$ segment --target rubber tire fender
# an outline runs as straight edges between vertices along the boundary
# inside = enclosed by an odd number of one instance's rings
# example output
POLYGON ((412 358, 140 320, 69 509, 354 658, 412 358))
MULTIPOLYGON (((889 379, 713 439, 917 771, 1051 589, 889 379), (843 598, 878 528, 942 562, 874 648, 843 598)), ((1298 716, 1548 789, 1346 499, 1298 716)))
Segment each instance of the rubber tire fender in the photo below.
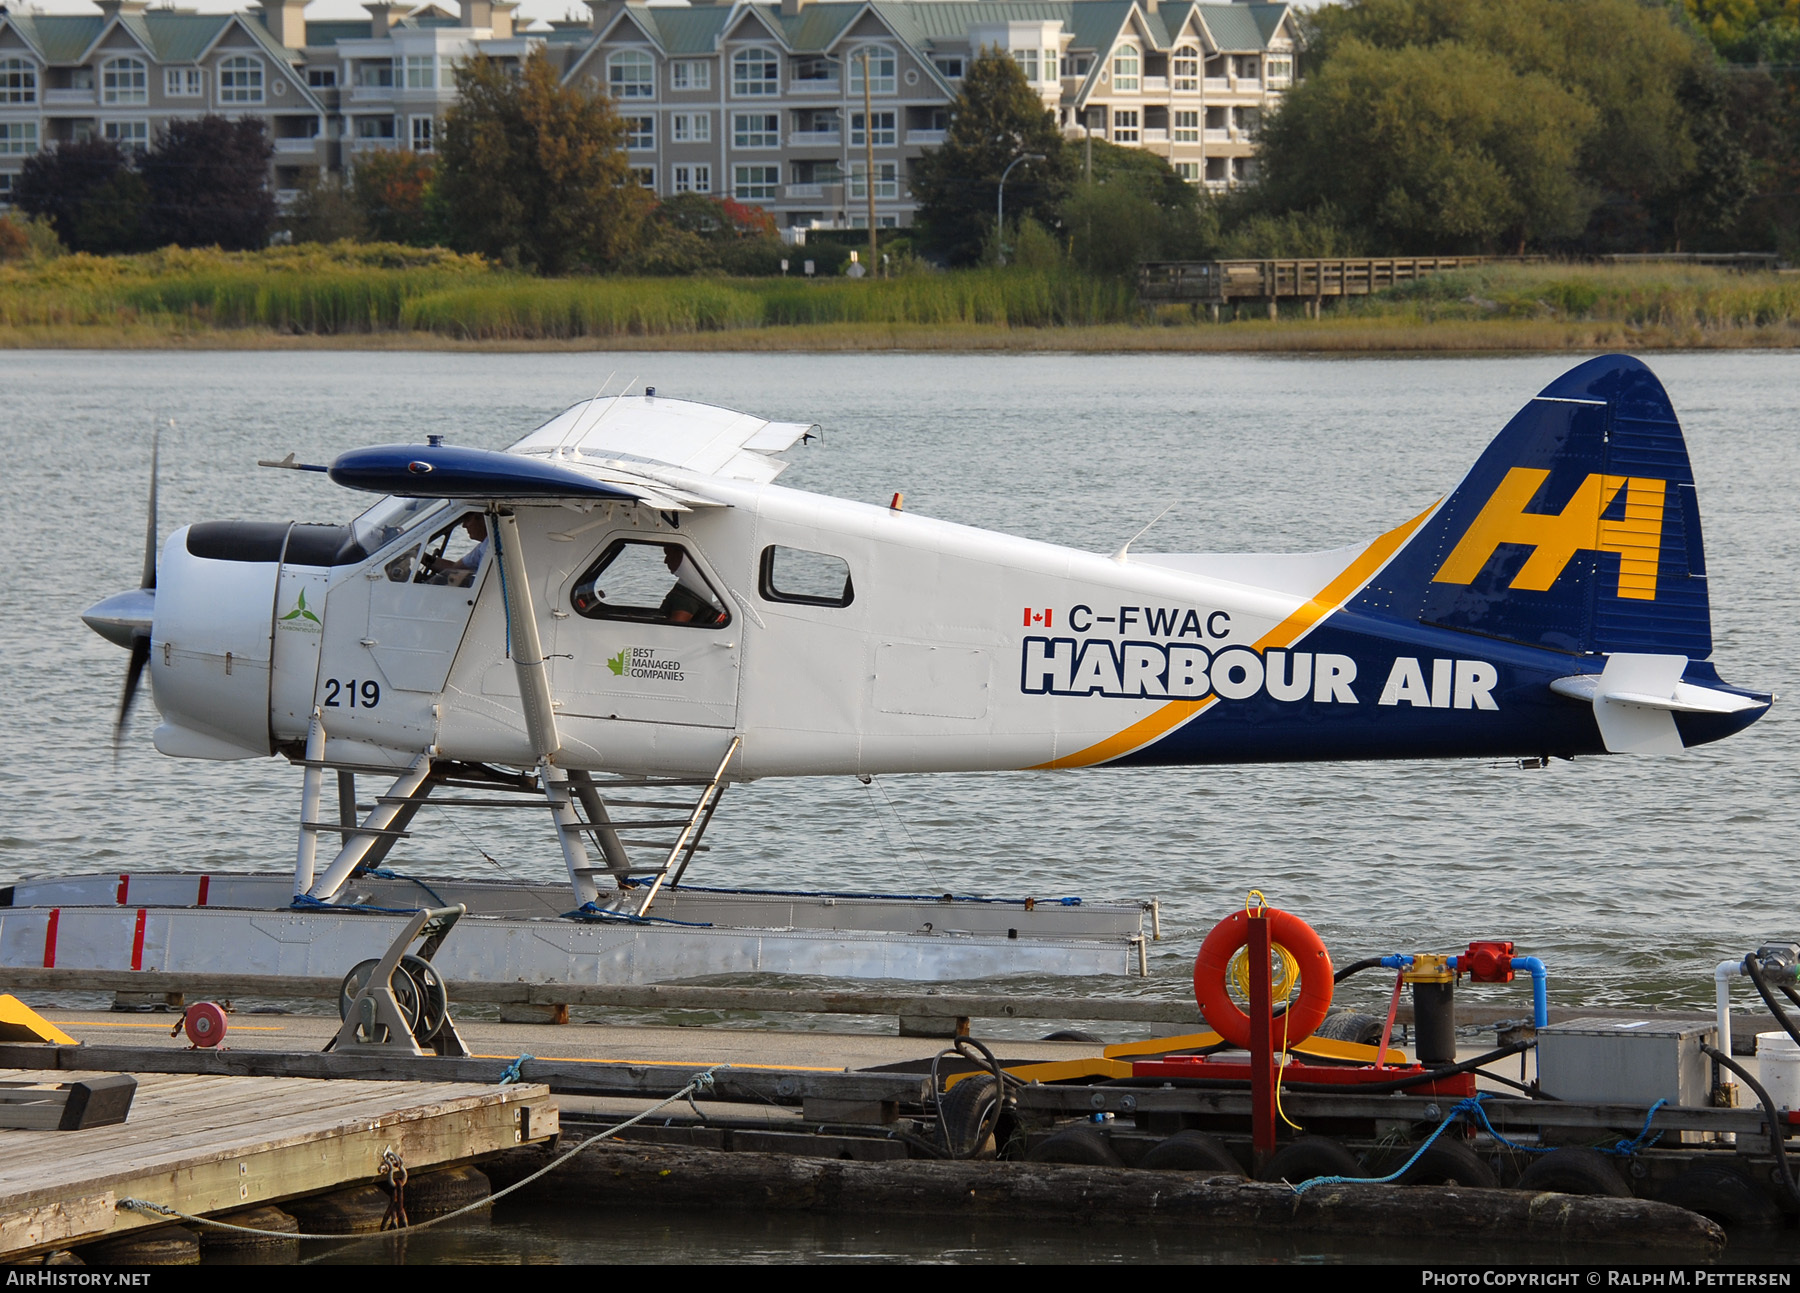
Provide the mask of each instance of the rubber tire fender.
POLYGON ((1690 1166, 1664 1188, 1658 1196, 1658 1200, 1708 1217, 1729 1229, 1780 1226, 1782 1213, 1773 1200, 1743 1171, 1725 1164, 1697 1163, 1690 1166))
POLYGON ((1342 1010, 1330 1014, 1313 1033, 1313 1037, 1351 1042, 1369 1046, 1378 1046, 1385 1027, 1385 1018, 1350 1010, 1342 1010))
POLYGON ((1563 1147, 1535 1159, 1520 1176, 1515 1188, 1528 1191, 1622 1198, 1634 1197, 1627 1183, 1605 1156, 1595 1149, 1584 1147, 1563 1147))
POLYGON ((1276 1152, 1256 1178, 1266 1182, 1285 1181, 1295 1185, 1318 1177, 1341 1176, 1361 1179, 1366 1176, 1355 1155, 1343 1145, 1329 1137, 1307 1136, 1293 1141, 1276 1152))
POLYGON ((996 1146, 995 1133, 999 1119, 994 1117, 995 1083, 993 1076, 967 1076, 938 1099, 949 1144, 944 1147, 954 1159, 994 1158, 996 1146))
MULTIPOLYGON (((1297 915, 1268 907, 1261 910, 1270 923, 1271 944, 1287 948, 1299 965, 1300 991, 1285 1013, 1285 1024, 1274 1031, 1277 1045, 1284 1036, 1289 1047, 1313 1034, 1329 1013, 1333 990, 1331 962, 1321 937, 1297 915)), ((1210 1028, 1238 1048, 1250 1048, 1251 1020, 1229 996, 1226 982, 1229 963, 1237 951, 1249 943, 1249 914, 1241 909, 1221 920, 1205 938, 1194 964, 1195 997, 1210 1028)))
MULTIPOLYGON (((1450 1139, 1452 1132, 1447 1132, 1427 1148, 1404 1174, 1392 1184, 1412 1186, 1454 1186, 1489 1189, 1499 1188, 1499 1177, 1486 1162, 1462 1141, 1450 1139)), ((1403 1147, 1393 1152, 1375 1174, 1384 1175, 1397 1169, 1411 1157, 1413 1150, 1403 1147)))
POLYGON ((1099 1129, 1092 1124, 1077 1123, 1060 1130, 1029 1151, 1025 1157, 1029 1162, 1072 1165, 1114 1167, 1125 1167, 1124 1161, 1099 1129))
POLYGON ((1202 1173, 1209 1175, 1228 1175, 1241 1178, 1246 1175, 1243 1167, 1218 1137, 1196 1129, 1186 1129, 1172 1135, 1153 1146, 1138 1164, 1139 1168, 1150 1170, 1172 1170, 1202 1173))

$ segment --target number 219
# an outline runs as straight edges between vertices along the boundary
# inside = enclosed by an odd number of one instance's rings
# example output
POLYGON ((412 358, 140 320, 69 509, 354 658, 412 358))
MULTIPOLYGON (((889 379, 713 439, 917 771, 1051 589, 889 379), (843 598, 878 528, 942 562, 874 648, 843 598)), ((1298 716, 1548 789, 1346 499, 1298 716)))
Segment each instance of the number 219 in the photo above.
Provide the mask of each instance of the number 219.
POLYGON ((330 678, 325 680, 325 698, 322 704, 326 707, 340 707, 340 693, 345 698, 342 703, 350 708, 374 708, 380 703, 380 689, 378 683, 371 679, 359 681, 354 679, 346 681, 330 678))

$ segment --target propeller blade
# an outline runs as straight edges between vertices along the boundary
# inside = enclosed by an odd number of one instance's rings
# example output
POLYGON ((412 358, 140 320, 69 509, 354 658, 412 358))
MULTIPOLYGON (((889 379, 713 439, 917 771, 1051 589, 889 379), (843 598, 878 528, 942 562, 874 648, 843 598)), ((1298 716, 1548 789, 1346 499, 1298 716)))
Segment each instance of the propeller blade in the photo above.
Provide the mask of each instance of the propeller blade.
POLYGON ((113 738, 115 761, 118 756, 125 730, 143 672, 149 661, 151 642, 147 634, 132 638, 130 660, 115 725, 113 738))
MULTIPOLYGON (((157 486, 160 434, 159 427, 153 435, 153 453, 143 571, 140 588, 156 589, 157 529, 157 486)), ((133 645, 133 670, 142 669, 137 659, 137 647, 133 645)), ((129 694, 126 701, 127 708, 129 704, 129 694)))

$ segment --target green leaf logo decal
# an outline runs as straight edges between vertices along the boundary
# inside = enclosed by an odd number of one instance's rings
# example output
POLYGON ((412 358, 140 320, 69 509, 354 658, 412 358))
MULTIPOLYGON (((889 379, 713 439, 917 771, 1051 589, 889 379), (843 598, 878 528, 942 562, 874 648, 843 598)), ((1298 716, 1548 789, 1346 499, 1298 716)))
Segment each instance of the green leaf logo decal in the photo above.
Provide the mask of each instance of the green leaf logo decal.
POLYGON ((299 592, 296 609, 281 617, 281 622, 286 622, 301 619, 322 625, 322 621, 306 605, 304 589, 299 592))
POLYGON ((615 655, 606 659, 605 663, 614 675, 624 675, 627 655, 629 648, 625 648, 615 655))

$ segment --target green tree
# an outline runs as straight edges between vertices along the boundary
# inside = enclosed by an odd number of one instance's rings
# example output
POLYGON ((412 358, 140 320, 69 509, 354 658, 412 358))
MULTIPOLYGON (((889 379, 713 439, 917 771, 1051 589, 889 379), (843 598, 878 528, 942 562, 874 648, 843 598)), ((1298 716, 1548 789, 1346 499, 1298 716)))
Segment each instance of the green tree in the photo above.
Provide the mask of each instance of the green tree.
POLYGON ((943 146, 928 151, 911 166, 911 190, 920 207, 916 219, 925 246, 955 264, 977 263, 994 227, 1000 181, 1009 164, 1022 154, 1041 154, 1046 160, 1020 163, 1006 179, 1005 196, 1008 221, 1028 217, 1055 228, 1058 210, 1073 181, 1074 164, 1054 117, 1013 60, 1002 52, 988 51, 967 67, 943 146))
POLYGON ((252 117, 231 120, 216 114, 198 118, 173 118, 161 129, 139 167, 149 199, 148 227, 154 243, 194 247, 217 246, 227 250, 253 250, 265 247, 277 217, 277 205, 269 184, 269 170, 274 148, 263 120, 252 117))
POLYGON ((104 254, 141 250, 149 245, 144 229, 146 193, 142 179, 131 169, 129 156, 113 141, 104 138, 65 142, 27 157, 13 192, 13 201, 22 212, 48 221, 62 242, 72 250, 104 254))
POLYGON ((1688 18, 1724 57, 1735 62, 1789 64, 1800 63, 1800 4, 1793 0, 1681 0, 1681 7, 1688 18))
POLYGON ((1579 143, 1595 116, 1585 100, 1539 73, 1517 73, 1497 55, 1455 44, 1385 49, 1352 37, 1335 42, 1329 59, 1291 94, 1263 131, 1261 202, 1276 211, 1310 211, 1330 202, 1373 251, 1415 253, 1519 249, 1529 243, 1576 234, 1584 225, 1593 201, 1575 170, 1579 143))
POLYGON ((442 199, 454 245, 547 274, 612 265, 633 245, 652 199, 631 177, 624 153, 625 126, 608 101, 562 85, 556 70, 540 51, 534 51, 517 74, 481 54, 456 68, 458 99, 446 115, 437 190, 442 199))
POLYGON ((1130 276, 1142 260, 1197 258, 1213 253, 1218 240, 1217 218, 1212 205, 1162 158, 1146 151, 1095 141, 1084 146, 1082 161, 1084 171, 1091 156, 1091 175, 1078 180, 1059 210, 1062 227, 1069 237, 1074 263, 1088 272, 1108 276, 1130 276))
POLYGON ((357 211, 374 240, 422 246, 440 245, 444 238, 428 207, 428 197, 434 178, 434 161, 430 155, 403 150, 381 150, 358 155, 351 183, 351 193, 357 211))
MULTIPOLYGON (((1519 78, 1541 78, 1580 102, 1586 111, 1566 124, 1577 145, 1571 165, 1576 184, 1590 194, 1589 218, 1577 241, 1591 249, 1650 246, 1675 241, 1677 212, 1694 210, 1691 195, 1698 171, 1712 169, 1700 182, 1714 211, 1729 211, 1745 197, 1746 170, 1717 167, 1706 148, 1726 128, 1719 98, 1693 93, 1694 77, 1707 75, 1713 56, 1676 5, 1644 3, 1640 0, 1354 0, 1318 9, 1308 18, 1310 58, 1318 78, 1340 55, 1367 48, 1390 54, 1418 51, 1408 70, 1417 73, 1431 60, 1459 58, 1456 51, 1488 57, 1519 78)), ((1417 93, 1437 97, 1446 85, 1447 73, 1440 68, 1417 93)), ((1352 148, 1363 123, 1347 120, 1345 146, 1352 148)), ((1280 115, 1308 90, 1302 84, 1280 115)))
POLYGON ((284 214, 283 223, 292 242, 328 244, 340 241, 362 241, 368 237, 369 229, 350 188, 339 175, 322 171, 311 171, 300 181, 295 199, 284 214))

